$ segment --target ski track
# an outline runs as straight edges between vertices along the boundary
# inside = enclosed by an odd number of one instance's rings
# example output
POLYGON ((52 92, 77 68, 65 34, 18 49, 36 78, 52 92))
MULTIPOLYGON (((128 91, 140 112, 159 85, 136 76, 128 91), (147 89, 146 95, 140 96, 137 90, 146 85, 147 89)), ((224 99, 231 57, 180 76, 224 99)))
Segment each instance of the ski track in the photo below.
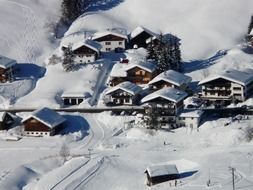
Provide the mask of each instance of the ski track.
MULTIPOLYGON (((73 189, 77 189, 86 182, 90 180, 95 173, 100 169, 104 162, 104 158, 103 156, 101 160, 97 161, 97 157, 91 157, 88 161, 79 166, 73 170, 63 178, 54 185, 50 190, 58 190, 69 189, 68 186, 72 186, 72 184, 75 180, 80 178, 80 176, 87 175, 85 174, 89 173, 87 177, 86 177, 79 183, 73 188, 73 187, 70 188, 73 189), (92 164, 93 163, 91 162, 97 162, 95 166, 88 166, 92 164), (93 170, 90 172, 88 171, 93 170)), ((87 119, 90 124, 94 124, 93 127, 90 127, 90 138, 86 141, 84 145, 77 147, 78 150, 86 148, 87 149, 91 148, 93 149, 97 147, 102 143, 104 142, 105 138, 105 133, 103 128, 97 120, 93 115, 89 114, 87 117, 87 119)))

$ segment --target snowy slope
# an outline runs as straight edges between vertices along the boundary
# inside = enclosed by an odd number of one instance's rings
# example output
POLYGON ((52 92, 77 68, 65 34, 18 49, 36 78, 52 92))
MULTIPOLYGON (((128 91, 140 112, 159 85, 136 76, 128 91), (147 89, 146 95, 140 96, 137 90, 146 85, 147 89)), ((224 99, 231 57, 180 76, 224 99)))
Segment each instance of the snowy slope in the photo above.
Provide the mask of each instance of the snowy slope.
POLYGON ((45 59, 52 51, 56 47, 52 43, 49 28, 46 26, 52 22, 56 22, 59 18, 59 14, 60 0, 0 0, 0 17, 5 19, 0 19, 0 54, 16 59, 18 62, 29 63, 36 63, 41 65, 45 59))
POLYGON ((165 0, 123 0, 114 0, 120 4, 119 5, 109 10, 92 13, 78 19, 71 27, 66 35, 81 31, 89 31, 103 29, 113 27, 122 27, 128 29, 129 31, 140 25, 145 26, 155 32, 171 33, 176 35, 182 39, 183 58, 187 60, 192 59, 200 59, 209 57, 215 52, 221 49, 226 49, 231 47, 238 43, 246 32, 248 23, 252 12, 253 0, 244 0, 243 2, 236 0, 208 0, 204 1, 196 0, 165 0))

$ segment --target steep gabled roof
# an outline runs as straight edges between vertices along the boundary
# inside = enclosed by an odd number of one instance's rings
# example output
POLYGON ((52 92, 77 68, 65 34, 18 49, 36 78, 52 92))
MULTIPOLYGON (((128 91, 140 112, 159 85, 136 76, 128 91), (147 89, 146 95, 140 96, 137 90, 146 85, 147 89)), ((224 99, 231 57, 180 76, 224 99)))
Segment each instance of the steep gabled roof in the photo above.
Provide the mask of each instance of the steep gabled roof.
POLYGON ((31 113, 31 115, 27 117, 27 118, 22 121, 23 123, 28 120, 28 119, 33 118, 39 121, 45 125, 52 129, 57 126, 66 121, 66 119, 62 116, 56 112, 48 108, 41 108, 31 113))
POLYGON ((199 82, 199 85, 201 85, 220 78, 236 83, 237 83, 244 86, 253 81, 253 70, 251 69, 246 69, 243 71, 236 70, 232 69, 231 69, 229 70, 228 70, 219 74, 209 77, 199 82))
POLYGON ((106 93, 106 95, 107 95, 120 89, 129 93, 133 95, 135 95, 139 93, 142 89, 141 87, 135 84, 128 81, 121 83, 109 89, 106 93))
POLYGON ((87 46, 86 47, 91 49, 97 52, 98 54, 101 48, 102 48, 100 44, 98 42, 88 39, 84 39, 86 40, 83 40, 75 42, 69 43, 71 42, 67 43, 65 43, 61 46, 64 47, 72 46, 71 47, 73 51, 74 51, 78 49, 83 46, 87 46))
POLYGON ((144 27, 140 26, 136 27, 130 34, 130 40, 134 38, 143 32, 146 32, 147 33, 151 36, 158 36, 156 34, 149 30, 144 27))
POLYGON ((11 59, 4 56, 0 55, 0 68, 6 69, 11 67, 17 64, 16 60, 11 59))
POLYGON ((140 68, 151 73, 155 71, 157 69, 156 65, 150 62, 137 62, 135 63, 130 63, 128 67, 127 66, 126 71, 128 71, 136 67, 140 68))
POLYGON ((179 173, 177 168, 176 165, 169 164, 166 164, 162 165, 154 165, 147 168, 145 172, 151 177, 156 177, 170 175, 178 175, 179 173))
POLYGON ((98 54, 101 48, 102 48, 100 44, 92 40, 86 39, 86 40, 78 42, 78 43, 73 44, 72 49, 73 51, 78 49, 79 48, 83 46, 85 46, 97 52, 98 54))
POLYGON ((177 72, 173 70, 170 70, 166 71, 162 73, 157 76, 152 80, 148 83, 151 84, 153 84, 160 81, 163 81, 173 84, 177 86, 181 86, 183 84, 189 84, 191 82, 192 78, 181 73, 177 72))
POLYGON ((96 40, 105 36, 110 35, 116 36, 127 40, 128 39, 127 35, 120 33, 116 31, 112 31, 108 30, 109 31, 98 32, 93 35, 92 40, 96 40))
POLYGON ((145 103, 155 99, 158 98, 162 98, 172 102, 176 103, 182 100, 187 97, 187 93, 180 90, 173 88, 169 87, 167 88, 163 88, 148 95, 144 97, 141 101, 141 103, 145 103))

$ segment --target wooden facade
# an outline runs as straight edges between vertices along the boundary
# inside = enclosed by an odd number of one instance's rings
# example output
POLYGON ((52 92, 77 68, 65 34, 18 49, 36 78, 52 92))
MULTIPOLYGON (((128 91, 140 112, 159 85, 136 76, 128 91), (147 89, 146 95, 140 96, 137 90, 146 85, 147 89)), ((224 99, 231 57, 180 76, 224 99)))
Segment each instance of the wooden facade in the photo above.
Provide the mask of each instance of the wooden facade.
POLYGON ((109 86, 111 86, 112 87, 117 85, 123 82, 128 81, 127 78, 128 77, 113 77, 110 79, 109 86))
POLYGON ((108 34, 108 35, 100 37, 101 38, 96 38, 95 40, 99 42, 106 41, 125 41, 125 39, 121 37, 110 34, 108 34))
POLYGON ((202 87, 201 99, 208 101, 210 103, 214 102, 217 104, 225 105, 229 104, 234 101, 243 101, 249 96, 252 91, 253 82, 247 85, 246 87, 244 86, 222 78, 217 78, 219 79, 216 79, 201 85, 202 87))
POLYGON ((134 46, 137 46, 138 48, 143 47, 143 48, 147 48, 147 45, 146 40, 154 36, 152 36, 152 35, 145 31, 143 31, 143 32, 131 39, 129 44, 130 46, 130 48, 134 48, 134 46))
POLYGON ((63 125, 64 124, 61 124, 52 128, 46 125, 35 118, 32 117, 27 120, 23 122, 24 126, 24 131, 27 136, 50 136, 54 135, 54 134, 62 129, 63 125))
POLYGON ((156 75, 156 71, 152 72, 150 72, 136 66, 136 67, 133 68, 127 71, 127 80, 133 83, 138 84, 146 84, 150 82, 156 75))
POLYGON ((120 89, 116 90, 107 95, 108 99, 106 103, 108 105, 112 106, 129 105, 136 105, 140 99, 140 95, 138 94, 136 94, 134 95, 122 90, 123 89, 120 89))
POLYGON ((8 81, 12 81, 13 79, 13 69, 12 67, 5 69, 0 67, 0 82, 3 83, 7 82, 8 81))
POLYGON ((77 49, 73 51, 74 54, 78 56, 79 55, 86 55, 84 56, 89 55, 96 55, 96 59, 98 57, 98 53, 94 50, 90 48, 85 46, 84 44, 83 46, 82 46, 77 49))
POLYGON ((147 185, 150 186, 154 185, 168 181, 178 179, 180 178, 180 175, 178 174, 171 174, 158 176, 152 177, 147 173, 149 172, 145 172, 147 176, 147 185))

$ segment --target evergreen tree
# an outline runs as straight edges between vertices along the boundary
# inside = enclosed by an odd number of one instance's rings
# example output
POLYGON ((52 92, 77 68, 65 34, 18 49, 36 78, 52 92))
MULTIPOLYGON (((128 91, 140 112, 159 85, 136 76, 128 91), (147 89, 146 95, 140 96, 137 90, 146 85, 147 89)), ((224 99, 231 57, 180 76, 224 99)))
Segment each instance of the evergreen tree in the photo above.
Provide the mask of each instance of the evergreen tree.
POLYGON ((79 16, 84 12, 86 6, 88 7, 91 2, 91 0, 63 0, 61 5, 62 11, 62 19, 63 21, 68 23, 72 22, 79 16))
POLYGON ((155 46, 154 43, 151 42, 147 49, 148 53, 148 58, 156 60, 157 65, 160 72, 162 72, 171 69, 179 71, 181 68, 181 57, 180 44, 175 36, 169 35, 167 37, 162 34, 160 34, 158 38, 158 41, 155 46))
POLYGON ((75 57, 72 50, 70 46, 68 47, 63 49, 63 54, 64 52, 62 65, 65 71, 68 72, 73 71, 74 69, 74 59, 75 57))

